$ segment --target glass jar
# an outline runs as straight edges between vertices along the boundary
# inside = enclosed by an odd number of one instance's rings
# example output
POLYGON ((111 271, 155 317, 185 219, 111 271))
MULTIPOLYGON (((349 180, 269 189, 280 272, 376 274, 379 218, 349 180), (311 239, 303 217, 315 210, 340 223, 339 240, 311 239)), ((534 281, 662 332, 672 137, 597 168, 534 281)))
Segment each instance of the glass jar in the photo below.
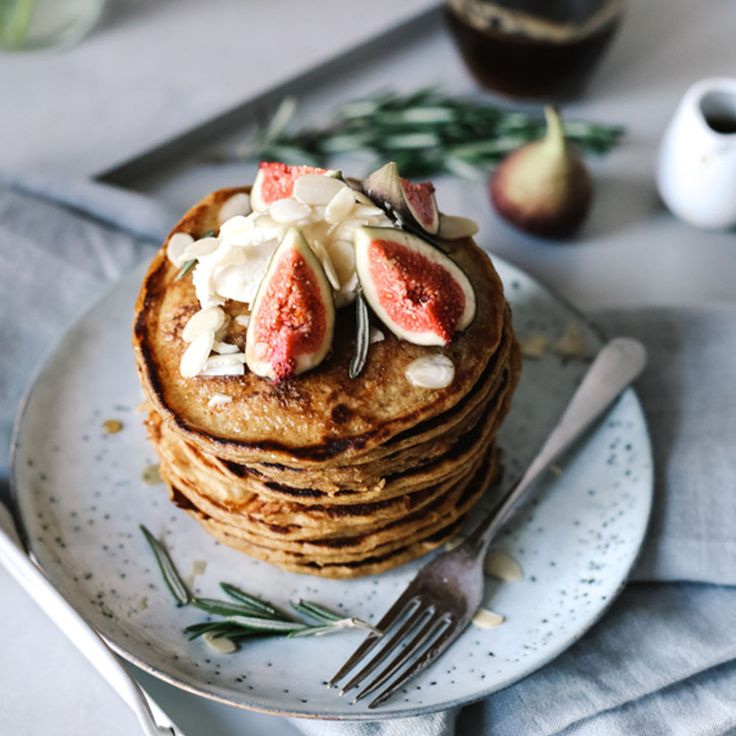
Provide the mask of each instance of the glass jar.
POLYGON ((447 0, 445 6, 446 20, 467 66, 479 82, 487 88, 513 97, 530 98, 552 101, 576 96, 581 92, 591 72, 611 40, 618 26, 623 6, 623 0, 447 0))
POLYGON ((105 0, 0 0, 0 49, 7 51, 23 51, 76 43, 92 29, 101 15, 105 0))

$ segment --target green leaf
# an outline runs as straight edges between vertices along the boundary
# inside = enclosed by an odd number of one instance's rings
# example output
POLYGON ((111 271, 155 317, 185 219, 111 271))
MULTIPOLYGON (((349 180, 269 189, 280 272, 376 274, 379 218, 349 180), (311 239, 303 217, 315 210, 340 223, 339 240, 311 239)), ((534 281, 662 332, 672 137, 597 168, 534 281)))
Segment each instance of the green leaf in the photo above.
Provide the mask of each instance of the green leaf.
POLYGON ((185 262, 175 277, 175 281, 178 281, 185 277, 192 269, 196 265, 197 261, 196 259, 192 259, 185 262))
POLYGON ((280 620, 269 618, 264 618, 252 616, 239 615, 237 616, 228 616, 225 620, 237 626, 255 631, 287 633, 299 631, 309 627, 306 624, 295 621, 280 620))
POLYGON ((359 293, 356 298, 355 302, 356 306, 356 337, 353 355, 349 367, 348 375, 351 379, 355 379, 362 371, 366 363, 370 339, 370 328, 368 310, 363 294, 359 293))
POLYGON ((239 603, 232 603, 215 599, 194 597, 191 601, 192 605, 210 614, 224 616, 233 616, 244 615, 248 616, 255 615, 260 617, 264 615, 259 609, 247 604, 239 603))
POLYGON ((283 617, 283 613, 270 604, 243 591, 237 587, 227 583, 221 582, 220 587, 229 596, 249 606, 253 609, 267 615, 278 618, 283 617))
POLYGON ((140 527, 153 553, 166 585, 179 606, 188 604, 192 600, 192 595, 179 574, 164 545, 157 539, 153 535, 142 523, 140 527))
POLYGON ((299 600, 290 602, 293 608, 300 613, 322 621, 333 622, 345 617, 315 603, 299 599, 299 600))

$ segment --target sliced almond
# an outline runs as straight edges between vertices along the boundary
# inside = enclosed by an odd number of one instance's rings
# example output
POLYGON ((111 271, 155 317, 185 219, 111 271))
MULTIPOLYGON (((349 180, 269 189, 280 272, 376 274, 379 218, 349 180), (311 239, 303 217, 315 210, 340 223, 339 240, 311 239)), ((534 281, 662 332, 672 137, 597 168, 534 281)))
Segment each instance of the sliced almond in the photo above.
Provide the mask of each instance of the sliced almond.
POLYGON ((347 189, 347 185, 339 179, 332 177, 319 174, 307 174, 295 179, 293 190, 293 196, 301 202, 311 206, 319 205, 324 206, 328 205, 338 192, 344 189, 347 189))
POLYGON ((297 222, 308 217, 311 211, 310 206, 292 197, 275 201, 270 205, 269 210, 271 218, 278 223, 290 223, 297 222))
POLYGON ((238 216, 243 216, 249 214, 251 210, 249 194, 240 192, 234 195, 224 202, 219 211, 218 216, 219 223, 222 224, 233 217, 238 216))
POLYGON ((532 359, 539 359, 543 357, 549 343, 549 338, 545 335, 541 333, 531 333, 520 341, 521 350, 524 357, 532 359))
POLYGON ((329 254, 320 241, 316 240, 310 243, 310 246, 322 265, 328 280, 333 289, 338 290, 341 288, 340 279, 336 271, 329 254))
POLYGON ((214 331, 210 329, 198 335, 189 345, 182 356, 180 363, 180 372, 182 376, 189 378, 197 376, 205 366, 210 354, 214 340, 214 331))
POLYGON ((433 353, 416 359, 409 364, 405 371, 406 378, 413 386, 430 389, 439 389, 447 387, 452 383, 455 373, 455 368, 450 358, 440 353, 433 353))
POLYGON ((328 203, 325 210, 325 218, 328 223, 335 224, 345 219, 349 216, 355 205, 355 193, 347 187, 342 187, 328 203))
POLYGON ((523 572, 521 567, 516 560, 505 554, 500 552, 490 552, 486 557, 484 561, 484 572, 488 575, 509 582, 518 582, 524 579, 523 572))
POLYGON ((182 331, 182 338, 185 342, 192 343, 198 336, 210 330, 213 334, 219 330, 225 322, 226 314, 218 305, 197 311, 189 320, 182 331))
POLYGON ((472 620, 472 624, 477 627, 487 629, 495 628, 503 624, 505 620, 504 616, 491 610, 483 608, 479 608, 474 616, 472 620))
POLYGON ((230 639, 226 637, 216 635, 212 632, 207 632, 201 636, 203 640, 210 649, 220 654, 229 654, 234 653, 237 649, 237 645, 230 639))
POLYGON ((246 363, 245 354, 239 352, 237 353, 212 355, 208 357, 204 368, 208 370, 214 368, 242 364, 246 363))
POLYGON ((385 216, 384 210, 374 205, 357 205, 354 210, 354 215, 356 218, 363 219, 385 216))
POLYGON ((565 358, 578 359, 585 357, 587 350, 587 342, 581 324, 575 320, 570 320, 566 325, 563 334, 553 345, 553 349, 556 353, 565 358))
POLYGON ((462 238, 471 237, 479 231, 479 227, 478 223, 471 219, 464 217, 440 214, 440 218, 438 236, 443 239, 454 240, 462 238))
POLYGON ((228 365, 209 368, 204 368, 197 376, 204 377, 240 376, 245 375, 245 366, 242 364, 234 364, 232 365, 228 365))
POLYGON ((213 344, 213 351, 221 355, 238 353, 240 349, 237 345, 216 340, 213 344))
POLYGON ((326 248, 339 279, 341 288, 344 288, 355 273, 355 250, 352 242, 348 240, 334 239, 327 244, 326 248))
POLYGON ((184 251, 181 258, 184 261, 195 259, 199 259, 214 252, 218 248, 219 242, 218 238, 212 237, 206 237, 193 242, 184 251))
POLYGON ((381 342, 385 340, 385 334, 379 329, 371 325, 369 335, 369 344, 373 344, 381 342))
POLYGON ((193 237, 186 233, 174 233, 169 239, 166 251, 167 257, 169 261, 176 265, 181 265, 182 259, 181 257, 184 252, 194 241, 193 237))
POLYGON ((246 327, 250 324, 250 315, 246 314, 242 314, 235 317, 235 322, 240 325, 246 327))

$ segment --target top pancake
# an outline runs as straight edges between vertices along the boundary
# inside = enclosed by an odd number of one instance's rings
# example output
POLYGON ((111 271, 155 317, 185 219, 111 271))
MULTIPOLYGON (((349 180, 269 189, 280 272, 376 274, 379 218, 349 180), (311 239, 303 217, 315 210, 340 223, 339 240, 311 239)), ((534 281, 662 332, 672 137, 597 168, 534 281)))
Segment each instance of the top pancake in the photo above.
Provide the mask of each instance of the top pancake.
MULTIPOLYGON (((136 303, 133 339, 138 370, 149 398, 164 421, 203 449, 235 462, 285 462, 307 466, 355 459, 400 433, 451 408, 473 389, 502 340, 505 307, 502 284, 487 255, 468 238, 451 255, 468 275, 476 290, 477 314, 472 326, 442 350, 455 364, 455 378, 446 389, 428 390, 412 386, 405 377, 405 368, 417 357, 438 352, 439 348, 417 346, 393 337, 384 327, 385 341, 371 345, 364 371, 354 380, 347 375, 355 337, 354 308, 338 310, 332 354, 316 369, 276 385, 247 371, 243 376, 185 378, 180 375, 179 362, 186 346, 180 334, 189 317, 199 308, 190 276, 175 281, 178 270, 166 257, 167 239, 150 264, 136 303), (233 400, 223 409, 211 409, 207 403, 215 392, 227 393, 233 400)), ((210 230, 219 230, 218 213, 222 204, 235 193, 249 191, 248 187, 217 190, 192 208, 172 231, 189 233, 196 239, 210 230)), ((232 321, 226 339, 244 349, 245 328, 232 321)), ((222 308, 232 316, 249 313, 245 304, 230 301, 222 308)))

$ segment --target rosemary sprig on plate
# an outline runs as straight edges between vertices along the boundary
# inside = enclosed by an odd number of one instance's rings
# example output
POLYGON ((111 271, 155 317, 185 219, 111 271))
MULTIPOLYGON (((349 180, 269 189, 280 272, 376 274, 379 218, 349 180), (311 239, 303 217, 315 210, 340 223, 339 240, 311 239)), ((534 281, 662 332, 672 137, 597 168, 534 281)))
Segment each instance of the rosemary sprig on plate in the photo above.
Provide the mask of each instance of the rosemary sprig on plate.
MULTIPOLYGON (((434 88, 426 88, 410 94, 387 92, 356 100, 340 107, 331 122, 322 127, 289 130, 297 107, 292 97, 285 99, 272 118, 271 122, 242 147, 223 157, 227 158, 270 159, 292 164, 308 163, 325 166, 333 155, 368 153, 378 161, 395 160, 403 176, 424 178, 445 172, 472 179, 524 143, 544 137, 546 128, 543 116, 500 107, 478 99, 452 96, 434 88)), ((566 138, 586 153, 605 154, 617 145, 624 132, 624 127, 571 120, 564 125, 566 138)))
POLYGON ((318 636, 335 632, 345 628, 360 628, 380 636, 380 631, 361 619, 343 616, 316 603, 299 599, 290 604, 301 619, 228 583, 220 583, 220 587, 231 600, 197 597, 189 590, 175 566, 166 548, 143 524, 141 530, 153 553, 165 583, 175 600, 178 606, 191 605, 210 615, 223 617, 219 620, 205 621, 187 626, 184 630, 190 641, 206 634, 213 638, 228 639, 236 643, 244 639, 261 636, 282 635, 289 637, 318 636))

